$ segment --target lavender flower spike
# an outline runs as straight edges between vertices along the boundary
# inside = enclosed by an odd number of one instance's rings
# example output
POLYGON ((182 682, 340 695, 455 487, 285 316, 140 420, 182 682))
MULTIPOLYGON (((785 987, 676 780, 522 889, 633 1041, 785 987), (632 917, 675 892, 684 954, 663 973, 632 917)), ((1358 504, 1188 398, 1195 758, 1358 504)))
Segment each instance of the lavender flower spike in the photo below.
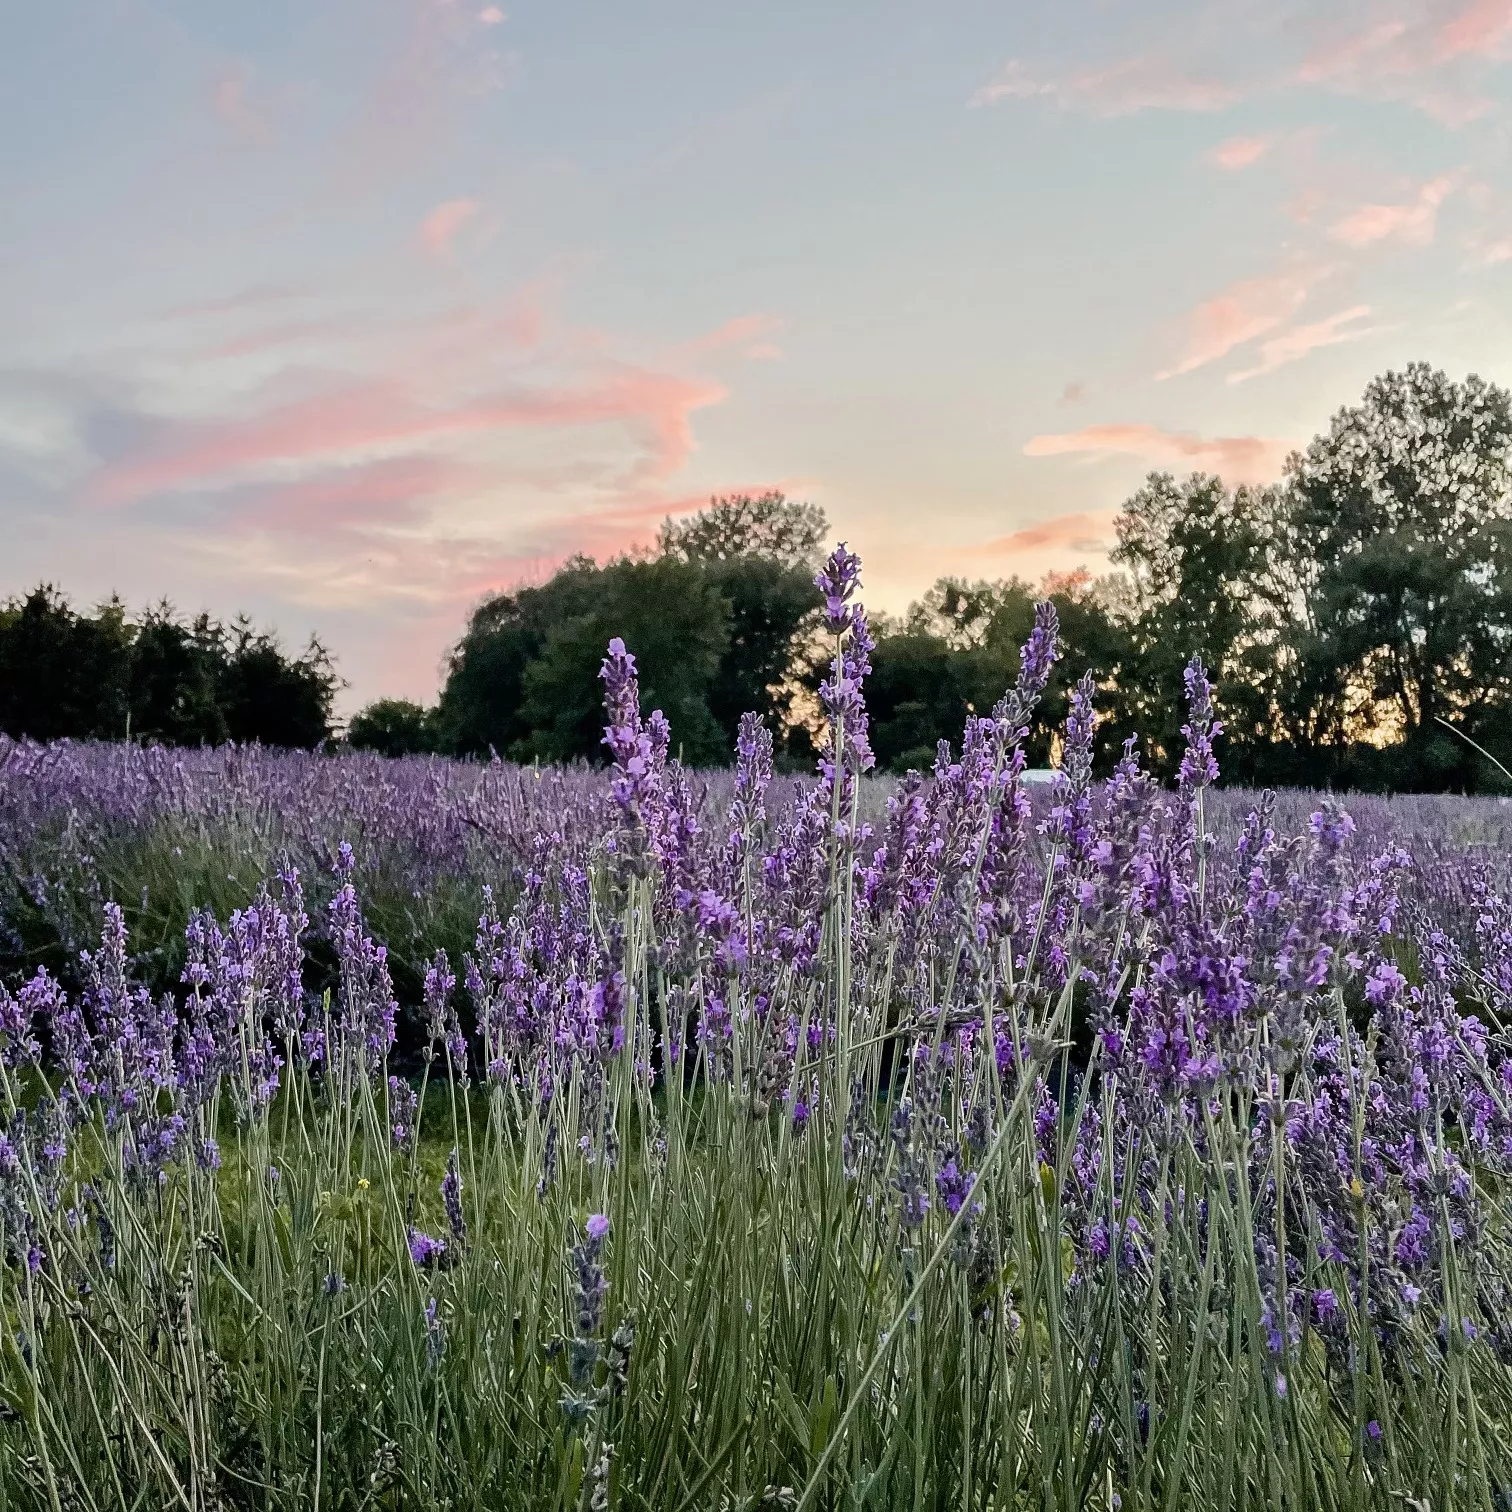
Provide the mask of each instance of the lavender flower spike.
POLYGON ((1199 790, 1216 782, 1219 769, 1213 750, 1213 739, 1223 731, 1222 723, 1214 718, 1211 684, 1200 657, 1194 656, 1184 671, 1184 680, 1188 705, 1188 719, 1181 732, 1188 743, 1179 768, 1179 787, 1183 796, 1190 798, 1199 790))
POLYGON ((848 606, 860 582, 860 557, 848 550, 846 543, 840 542, 814 579, 815 585, 825 597, 825 622, 827 630, 837 635, 849 628, 852 621, 852 613, 848 606))

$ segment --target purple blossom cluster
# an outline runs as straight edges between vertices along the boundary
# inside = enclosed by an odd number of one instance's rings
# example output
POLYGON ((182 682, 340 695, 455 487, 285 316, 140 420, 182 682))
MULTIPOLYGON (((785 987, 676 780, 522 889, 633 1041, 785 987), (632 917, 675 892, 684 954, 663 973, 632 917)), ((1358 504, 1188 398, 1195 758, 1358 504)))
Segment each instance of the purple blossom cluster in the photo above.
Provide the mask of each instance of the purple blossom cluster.
MULTIPOLYGON (((939 1242, 981 1290, 1001 1274, 1002 1220, 988 1200, 1006 1130, 1021 1129, 1016 1187, 1055 1212, 1068 1246, 1067 1296, 1115 1283, 1129 1307, 1159 1302, 1158 1236, 1173 1226, 1243 1232, 1259 1290, 1255 1320, 1279 1396, 1312 1337, 1346 1368, 1365 1342, 1386 1357, 1416 1327, 1512 1355, 1512 1321, 1503 1271, 1512 1162, 1512 1055, 1499 1026, 1512 999, 1512 894, 1489 857, 1457 862, 1435 912, 1416 856, 1369 806, 1363 823, 1335 803, 1252 797, 1242 814, 1217 790, 1218 697, 1200 660, 1187 666, 1185 748, 1174 792, 1151 778, 1132 739, 1106 781, 1093 780, 1097 686, 1090 674, 1072 687, 1057 779, 1037 801, 1024 781, 1026 738, 1058 657, 1056 612, 1041 605, 1013 687, 922 772, 883 787, 870 772, 865 686, 872 647, 855 555, 839 546, 817 578, 834 653, 819 696, 825 727, 817 776, 773 802, 772 735, 748 716, 723 791, 672 759, 667 720, 643 709, 633 653, 615 639, 602 663, 609 772, 593 801, 532 802, 511 898, 486 892, 471 951, 456 966, 439 952, 423 976, 426 1072, 479 1081, 501 1121, 530 1132, 531 1181, 544 1202, 565 1165, 604 1194, 632 1100, 645 1121, 696 1083, 715 1090, 785 1153, 829 1141, 847 1188, 912 1268, 939 1242)), ((105 904, 102 937, 80 957, 82 992, 67 994, 47 972, 0 994, 0 1069, 10 1087, 45 1063, 55 1092, 30 1113, 12 1096, 0 1135, 0 1217, 13 1257, 44 1266, 37 1202, 57 1200, 70 1140, 87 1123, 114 1139, 131 1180, 161 1182, 176 1161, 214 1169, 220 1101, 245 1124, 266 1114, 295 1070, 340 1100, 371 1089, 397 1149, 412 1151, 421 1112, 413 1085, 392 1063, 398 1007, 387 950, 365 920, 351 841, 328 854, 332 889, 319 940, 335 959, 338 989, 317 1003, 303 987, 310 926, 298 871, 286 866, 223 926, 207 913, 190 921, 181 1000, 154 998, 132 977, 122 910, 105 904)), ((586 1415, 603 1352, 609 1215, 595 1212, 569 1250, 574 1333, 565 1406, 586 1415)), ((423 1271, 463 1263, 470 1241, 456 1149, 440 1186, 448 1237, 405 1226, 409 1258, 423 1271)), ((44 782, 51 757, 14 747, 44 782)), ((517 821, 478 818, 489 835, 517 821)))

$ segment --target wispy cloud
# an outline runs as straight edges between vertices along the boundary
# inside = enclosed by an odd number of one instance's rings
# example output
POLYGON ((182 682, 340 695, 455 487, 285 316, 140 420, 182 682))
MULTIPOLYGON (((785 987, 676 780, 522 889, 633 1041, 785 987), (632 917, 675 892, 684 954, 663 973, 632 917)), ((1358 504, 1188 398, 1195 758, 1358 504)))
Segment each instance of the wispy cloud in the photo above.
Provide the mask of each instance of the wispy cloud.
POLYGON ((1440 175, 1421 184, 1406 202, 1363 204, 1330 227, 1329 237, 1352 248, 1362 248, 1383 240, 1392 239, 1411 244, 1426 245, 1435 241, 1439 208, 1462 181, 1463 175, 1459 171, 1440 175))
POLYGON ((1274 274, 1236 282, 1197 307, 1187 318, 1187 340, 1174 364, 1155 375, 1161 380, 1191 372, 1226 355, 1232 350, 1280 327, 1303 305, 1313 284, 1323 276, 1323 270, 1303 265, 1274 274))
POLYGON ((1035 435, 1023 447, 1024 454, 1033 457, 1118 455, 1135 456, 1159 465, 1209 468, 1239 482, 1260 482, 1276 477, 1290 446, 1278 440, 1250 436, 1205 438, 1191 433, 1167 431, 1149 424, 1116 423, 1087 426, 1069 433, 1035 435))
POLYGON ((1233 87, 1214 77, 1190 72, 1172 56, 1148 52, 1096 68, 1078 70, 1059 75, 1035 72, 1018 59, 1009 60, 994 78, 975 92, 967 102, 973 106, 989 105, 1009 98, 1046 98, 1059 105, 1109 117, 1123 116, 1149 109, 1204 112, 1219 109, 1239 98, 1233 87))
POLYGON ((1474 240, 1470 247, 1471 256, 1476 266, 1487 267, 1512 260, 1512 235, 1481 237, 1474 240))
POLYGON ((480 201, 469 198, 461 198, 446 201, 434 207, 421 222, 420 235, 422 242, 431 255, 441 261, 450 261, 455 240, 466 227, 475 220, 481 209, 480 201))
POLYGON ((665 477, 679 470, 692 449, 690 413, 725 398, 722 387, 643 369, 625 368, 583 385, 477 395, 460 404, 440 406, 425 402, 396 377, 342 382, 311 398, 212 423, 184 422, 169 424, 146 454, 128 457, 103 469, 87 491, 100 504, 121 505, 163 492, 220 485, 322 465, 340 466, 376 456, 402 454, 465 438, 522 429, 551 430, 623 424, 648 443, 649 453, 634 471, 640 476, 665 477))
POLYGON ((678 355, 693 358, 720 351, 738 349, 744 357, 754 360, 779 360, 784 354, 774 338, 785 324, 780 318, 767 314, 753 313, 735 317, 678 348, 678 355))
POLYGON ((1226 171, 1238 171, 1253 165, 1266 155, 1274 144, 1274 137, 1269 135, 1232 136, 1219 143, 1206 155, 1209 162, 1226 171))
POLYGON ((1398 0, 1393 4, 1373 4, 1337 23, 1300 63, 1295 72, 1296 82, 1323 86, 1339 92, 1408 103, 1451 127, 1461 126, 1493 110, 1493 100, 1479 91, 1487 67, 1506 61, 1512 32, 1512 0, 1398 0))
POLYGON ((1376 326, 1362 326, 1358 323, 1372 315, 1372 306, 1355 305, 1315 322, 1295 327, 1261 343, 1259 361, 1252 367, 1229 374, 1227 383, 1237 384, 1297 361, 1317 349, 1361 339, 1381 329, 1376 326))
MULTIPOLYGON (((1512 0, 1339 0, 1327 7, 1300 7, 1277 22, 1268 7, 1233 8, 1220 26, 1211 14, 1186 15, 1155 44, 1135 54, 1096 66, 1054 66, 1013 58, 968 98, 977 107, 1008 99, 1037 99, 1097 116, 1118 117, 1145 110, 1216 111, 1242 100, 1300 87, 1403 103, 1455 128, 1497 109, 1498 91, 1488 88, 1490 71, 1512 58, 1512 0)), ((1233 152, 1242 160, 1218 166, 1246 167, 1256 138, 1238 138, 1233 152)))
POLYGON ((1112 543, 1113 525, 1117 510, 1077 512, 1058 516, 985 543, 977 549, 983 554, 1028 556, 1060 551, 1088 554, 1106 553, 1112 543))

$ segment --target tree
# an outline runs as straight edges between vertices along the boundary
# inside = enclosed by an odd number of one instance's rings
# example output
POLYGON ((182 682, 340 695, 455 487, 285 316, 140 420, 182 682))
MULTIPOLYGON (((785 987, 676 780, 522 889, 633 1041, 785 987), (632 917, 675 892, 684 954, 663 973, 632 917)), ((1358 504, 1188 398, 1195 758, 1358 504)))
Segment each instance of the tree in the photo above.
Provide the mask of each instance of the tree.
MULTIPOLYGON (((880 766, 895 771, 929 766, 940 738, 958 742, 967 717, 987 714, 1018 677, 1020 648, 1033 627, 1036 601, 1047 597, 1055 604, 1061 624, 1061 653, 1037 712, 1028 743, 1030 759, 1041 764, 1049 760, 1056 736, 1064 721, 1069 690, 1088 669, 1100 674, 1118 655, 1123 642, 1103 603, 1099 586, 1084 572, 1047 577, 1038 592, 1017 578, 994 582, 941 578, 897 625, 881 619, 868 690, 873 745, 880 766)), ((1104 765, 1112 752, 1111 739, 1103 740, 1104 765)))
POLYGON ((1299 571, 1297 655, 1303 707, 1321 711, 1319 733, 1336 743, 1353 737, 1398 738, 1418 766, 1413 785, 1440 785, 1464 780, 1465 750, 1437 725, 1439 717, 1480 728, 1505 724, 1512 697, 1512 403, 1507 392, 1472 375, 1460 384, 1421 362, 1372 380, 1359 405, 1338 411, 1328 431, 1288 463, 1289 534, 1299 571))
POLYGON ((275 747, 312 748, 331 738, 332 731, 332 703, 340 681, 322 644, 312 636, 302 657, 286 658, 274 635, 256 631, 245 616, 238 616, 230 628, 226 657, 219 674, 217 694, 230 739, 240 742, 258 741, 275 747))
POLYGON ((794 502, 775 490, 756 497, 736 495, 712 499, 709 507, 687 520, 664 522, 659 539, 661 556, 697 566, 729 607, 729 638, 707 695, 707 704, 730 749, 733 745, 741 716, 750 711, 762 716, 782 747, 791 725, 799 658, 823 603, 813 581, 828 528, 823 511, 812 505, 794 502))
POLYGON ((431 752, 435 746, 431 715, 425 708, 411 701, 400 699, 382 699, 369 704, 353 717, 347 730, 347 741, 354 748, 374 751, 389 758, 431 752))
POLYGON ((449 658, 448 673, 435 718, 438 748, 464 755, 505 754, 528 745, 532 730, 525 713, 525 671, 542 653, 553 627, 591 612, 601 571, 590 557, 571 557, 545 584, 487 597, 473 614, 465 634, 449 658))
POLYGON ((788 500, 781 491, 771 490, 758 496, 732 495, 712 498, 709 507, 681 521, 664 520, 657 543, 661 555, 705 563, 761 556, 793 568, 813 570, 818 566, 828 527, 824 512, 815 505, 788 500))
POLYGON ((646 562, 624 557, 597 570, 591 600, 582 611, 552 624, 539 654, 523 671, 524 699, 520 713, 530 733, 511 747, 512 755, 557 760, 603 758, 604 714, 599 671, 609 639, 620 636, 637 658, 643 711, 660 708, 671 723, 673 747, 692 765, 723 765, 730 759, 730 746, 709 708, 708 696, 729 641, 730 607, 697 565, 662 556, 646 562))
POLYGON ((217 681, 225 660, 224 630, 202 613, 189 627, 180 622, 167 599, 145 612, 131 644, 129 702, 131 735, 168 744, 216 744, 228 739, 227 722, 218 702, 217 681))
POLYGON ((601 567, 585 556, 572 558, 545 584, 491 597, 479 606, 453 655, 435 721, 442 749, 481 754, 491 750, 514 759, 602 760, 603 708, 599 669, 609 640, 618 635, 637 656, 644 708, 661 707, 673 725, 673 739, 691 763, 724 763, 730 748, 709 707, 710 690, 728 645, 730 608, 699 564, 664 556, 649 560, 623 557, 601 567))
POLYGON ((0 729, 15 737, 26 736, 41 741, 63 738, 120 739, 127 733, 132 632, 120 602, 114 598, 101 605, 94 618, 78 616, 57 589, 45 584, 0 609, 0 729))
POLYGON ((1173 771, 1182 749, 1182 670, 1193 655, 1200 656, 1221 688, 1225 728, 1230 745, 1251 746, 1270 737, 1276 693, 1278 635, 1284 608, 1272 563, 1279 503, 1276 489, 1226 488, 1219 477, 1198 473, 1179 481, 1168 473, 1153 473, 1123 507, 1115 525, 1118 543, 1110 559, 1123 572, 1109 590, 1121 607, 1117 619, 1125 639, 1115 664, 1114 720, 1120 732, 1138 733, 1157 766, 1173 771))

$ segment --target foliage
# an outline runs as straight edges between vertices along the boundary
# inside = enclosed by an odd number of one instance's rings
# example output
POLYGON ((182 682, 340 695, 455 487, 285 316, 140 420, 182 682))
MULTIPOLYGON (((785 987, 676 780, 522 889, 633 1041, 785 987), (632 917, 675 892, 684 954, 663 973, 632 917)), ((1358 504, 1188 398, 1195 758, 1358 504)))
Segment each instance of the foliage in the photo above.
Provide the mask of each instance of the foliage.
POLYGON ((823 513, 814 506, 791 502, 777 491, 753 497, 743 495, 714 499, 708 508, 686 520, 664 523, 659 540, 660 554, 700 566, 707 581, 729 605, 729 638, 708 692, 708 710, 724 735, 726 752, 733 750, 742 713, 757 712, 777 734, 780 747, 791 745, 795 722, 794 699, 800 688, 798 658, 815 629, 820 601, 814 582, 827 526, 823 513))
MULTIPOLYGON (((1016 579, 994 582, 944 578, 900 622, 880 622, 869 697, 873 720, 873 740, 879 764, 889 771, 926 770, 934 764, 937 743, 968 720, 991 710, 1018 672, 1018 648, 1033 626, 1036 597, 1028 585, 1016 579)), ((1108 668, 1125 645, 1123 637, 1086 574, 1073 574, 1045 584, 1062 628, 1062 656, 1053 670, 1025 746, 1030 762, 1042 766, 1049 762, 1054 731, 1064 722, 1068 692, 1088 670, 1108 668)), ((1103 765, 1110 765, 1116 748, 1103 739, 1098 746, 1103 765)))
POLYGON ((538 655, 524 671, 522 716, 531 733, 511 750, 513 755, 551 760, 594 759, 603 753, 603 726, 596 674, 606 642, 619 635, 635 646, 643 668, 646 696, 676 719, 688 762, 712 766, 728 760, 728 749, 708 707, 708 694, 728 639, 729 607, 698 567, 665 557, 647 561, 621 558, 596 572, 592 601, 579 613, 552 625, 538 655))
POLYGON ((180 745, 234 741, 310 749, 330 737, 332 701, 340 683, 325 648, 313 636, 302 656, 286 656, 273 634, 258 630, 242 615, 226 627, 202 614, 186 626, 165 600, 132 623, 119 599, 107 600, 93 617, 77 614, 56 589, 44 584, 0 609, 0 731, 37 740, 139 738, 180 745))
POLYGON ((432 717, 425 708, 411 701, 400 699, 381 699, 364 707, 350 722, 346 734, 347 743, 355 749, 372 751, 384 756, 397 757, 426 753, 434 749, 435 739, 432 717))
POLYGON ((770 494, 719 498, 690 519, 664 524, 655 557, 627 556, 602 564, 574 556, 545 583, 485 599, 453 654, 435 720, 442 748, 460 754, 498 753, 520 759, 602 759, 596 671, 603 644, 615 634, 627 640, 641 660, 646 685, 676 719, 687 760, 701 765, 728 762, 741 713, 750 708, 785 730, 796 686, 793 675, 814 621, 818 598, 812 580, 825 521, 819 510, 770 494))
POLYGON ((1383 731, 1416 750, 1430 781, 1435 770, 1457 776, 1466 750, 1435 725, 1439 718, 1463 720, 1473 731, 1487 710, 1505 709, 1512 698, 1512 401, 1507 392, 1472 376, 1461 385, 1420 363, 1372 381, 1360 405, 1339 411, 1328 430, 1290 463, 1289 524, 1304 601, 1297 647, 1299 677, 1308 696, 1306 733, 1336 742, 1353 730, 1383 731))
POLYGON ((0 729, 13 734, 29 734, 42 741, 61 737, 118 739, 127 734, 130 702, 131 637, 123 606, 113 600, 102 606, 96 618, 77 616, 56 588, 42 584, 20 601, 12 601, 0 609, 0 729))
POLYGON ((1196 651, 1221 673, 1230 771, 1242 780, 1417 789, 1497 787, 1502 780, 1472 748, 1444 729, 1440 721, 1504 752, 1512 735, 1512 414, 1507 393, 1473 376, 1459 384, 1421 363, 1373 380, 1359 405, 1339 410, 1327 431, 1289 461, 1285 479, 1273 488, 1227 490, 1218 479, 1197 474, 1182 482, 1157 473, 1126 503, 1118 521, 1120 578, 1108 588, 1131 644, 1114 672, 1115 718, 1167 751, 1175 750, 1180 717, 1167 692, 1182 657, 1196 651))

